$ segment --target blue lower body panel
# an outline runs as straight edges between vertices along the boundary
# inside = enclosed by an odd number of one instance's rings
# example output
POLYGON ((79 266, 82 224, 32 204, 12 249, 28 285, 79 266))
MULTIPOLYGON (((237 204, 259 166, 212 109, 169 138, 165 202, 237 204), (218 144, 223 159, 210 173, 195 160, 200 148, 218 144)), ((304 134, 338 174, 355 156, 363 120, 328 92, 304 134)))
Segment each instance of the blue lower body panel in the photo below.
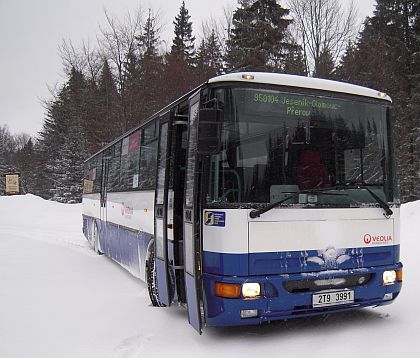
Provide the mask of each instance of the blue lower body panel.
MULTIPOLYGON (((206 306, 206 325, 211 326, 227 326, 257 324, 270 321, 309 316, 342 311, 361 307, 385 305, 391 303, 398 295, 401 289, 402 283, 398 282, 391 285, 383 285, 382 276, 384 270, 396 270, 402 268, 402 264, 398 264, 367 268, 343 270, 331 270, 323 272, 289 274, 289 275, 254 276, 246 277, 229 277, 210 274, 203 274, 203 283, 206 306), (335 288, 339 290, 349 289, 354 290, 354 303, 317 308, 312 306, 312 295, 322 291, 311 288, 303 288, 306 282, 313 286, 313 282, 327 282, 335 278, 352 280, 355 276, 358 281, 360 276, 364 277, 365 283, 357 282, 349 287, 335 288), (232 299, 216 297, 214 290, 215 282, 233 283, 256 282, 260 283, 262 292, 260 297, 251 299, 238 298, 232 299), (241 310, 257 310, 259 316, 251 318, 241 318, 241 310), (291 289, 290 283, 296 287, 291 289)), ((334 291, 330 287, 327 291, 334 291)))
POLYGON ((341 249, 334 249, 334 260, 327 256, 327 252, 312 250, 280 252, 273 252, 233 254, 212 252, 208 251, 203 251, 203 262, 204 272, 217 275, 245 276, 287 274, 305 272, 309 273, 317 271, 328 270, 347 269, 390 265, 399 261, 400 251, 400 245, 389 245, 381 247, 351 248, 341 249))
POLYGON ((144 278, 148 246, 153 234, 140 231, 133 230, 117 225, 84 215, 83 218, 83 231, 87 239, 92 242, 90 235, 93 223, 95 222, 98 228, 99 242, 100 249, 104 254, 120 264, 136 277, 144 278))

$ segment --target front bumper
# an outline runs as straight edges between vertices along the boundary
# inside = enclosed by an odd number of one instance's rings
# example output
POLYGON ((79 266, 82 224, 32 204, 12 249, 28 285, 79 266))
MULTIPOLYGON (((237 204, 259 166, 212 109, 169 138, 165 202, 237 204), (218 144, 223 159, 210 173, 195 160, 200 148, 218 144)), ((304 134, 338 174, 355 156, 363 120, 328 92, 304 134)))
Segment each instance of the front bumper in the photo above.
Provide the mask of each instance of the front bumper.
MULTIPOLYGON (((382 281, 382 273, 386 270, 396 270, 402 268, 402 263, 392 265, 356 269, 280 275, 241 277, 229 277, 210 274, 203 274, 204 299, 206 310, 206 325, 211 326, 228 326, 258 324, 269 321, 311 316, 348 310, 364 307, 385 305, 393 302, 398 295, 402 286, 401 281, 391 285, 384 285, 382 281), (353 276, 355 275, 370 275, 368 283, 346 288, 354 290, 354 303, 318 308, 312 308, 312 295, 324 290, 308 290, 304 292, 291 292, 285 288, 284 283, 292 281, 330 280, 339 277, 353 276), (232 299, 217 297, 214 292, 215 282, 232 283, 259 282, 263 291, 260 297, 249 299, 240 298, 232 299), (241 318, 241 310, 258 310, 258 316, 253 318, 241 318)), ((331 287, 328 291, 334 291, 331 287)))

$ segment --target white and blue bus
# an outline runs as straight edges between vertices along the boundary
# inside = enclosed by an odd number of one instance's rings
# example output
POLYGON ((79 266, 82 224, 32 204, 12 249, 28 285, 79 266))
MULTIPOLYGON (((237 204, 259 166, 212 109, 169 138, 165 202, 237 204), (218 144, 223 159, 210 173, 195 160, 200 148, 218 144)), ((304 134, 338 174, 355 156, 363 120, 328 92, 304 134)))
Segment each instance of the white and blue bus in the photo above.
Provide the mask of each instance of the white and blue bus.
POLYGON ((184 305, 187 309, 190 324, 201 333, 204 326, 228 326, 249 324, 336 312, 363 307, 389 304, 398 296, 402 285, 402 265, 400 261, 400 215, 392 146, 390 109, 392 100, 384 93, 358 86, 327 80, 272 73, 235 73, 215 77, 177 100, 88 159, 85 164, 83 206, 83 231, 95 250, 108 256, 147 283, 151 300, 154 306, 184 305))

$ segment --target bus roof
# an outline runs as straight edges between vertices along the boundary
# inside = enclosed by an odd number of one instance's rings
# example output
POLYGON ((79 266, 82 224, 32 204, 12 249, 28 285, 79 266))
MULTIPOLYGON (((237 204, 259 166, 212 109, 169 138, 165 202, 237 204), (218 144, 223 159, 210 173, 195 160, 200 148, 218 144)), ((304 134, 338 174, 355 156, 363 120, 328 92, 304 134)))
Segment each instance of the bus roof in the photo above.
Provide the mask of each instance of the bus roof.
POLYGON ((235 73, 227 74, 212 78, 207 83, 230 82, 234 82, 257 83, 300 88, 314 89, 355 95, 385 100, 392 102, 391 98, 386 94, 373 89, 347 83, 325 79, 313 78, 303 76, 275 73, 253 72, 241 72, 235 73))

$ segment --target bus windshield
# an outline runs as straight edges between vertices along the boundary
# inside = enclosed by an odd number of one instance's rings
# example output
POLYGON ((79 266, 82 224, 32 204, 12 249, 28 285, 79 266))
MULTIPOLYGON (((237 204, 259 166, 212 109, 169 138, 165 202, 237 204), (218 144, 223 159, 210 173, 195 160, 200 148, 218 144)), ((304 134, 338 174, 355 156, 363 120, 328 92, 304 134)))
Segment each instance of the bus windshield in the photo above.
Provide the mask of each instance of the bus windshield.
POLYGON ((389 152, 387 114, 387 103, 357 97, 331 96, 310 92, 303 94, 267 89, 243 88, 215 89, 218 106, 223 109, 223 119, 220 152, 210 157, 206 198, 207 204, 238 203, 271 203, 279 201, 289 196, 293 198, 284 204, 298 204, 352 206, 377 203, 366 190, 359 190, 357 186, 365 186, 385 201, 394 201, 391 157, 389 152), (327 188, 332 195, 317 195, 322 188, 327 188), (300 191, 303 195, 291 195, 300 191))

